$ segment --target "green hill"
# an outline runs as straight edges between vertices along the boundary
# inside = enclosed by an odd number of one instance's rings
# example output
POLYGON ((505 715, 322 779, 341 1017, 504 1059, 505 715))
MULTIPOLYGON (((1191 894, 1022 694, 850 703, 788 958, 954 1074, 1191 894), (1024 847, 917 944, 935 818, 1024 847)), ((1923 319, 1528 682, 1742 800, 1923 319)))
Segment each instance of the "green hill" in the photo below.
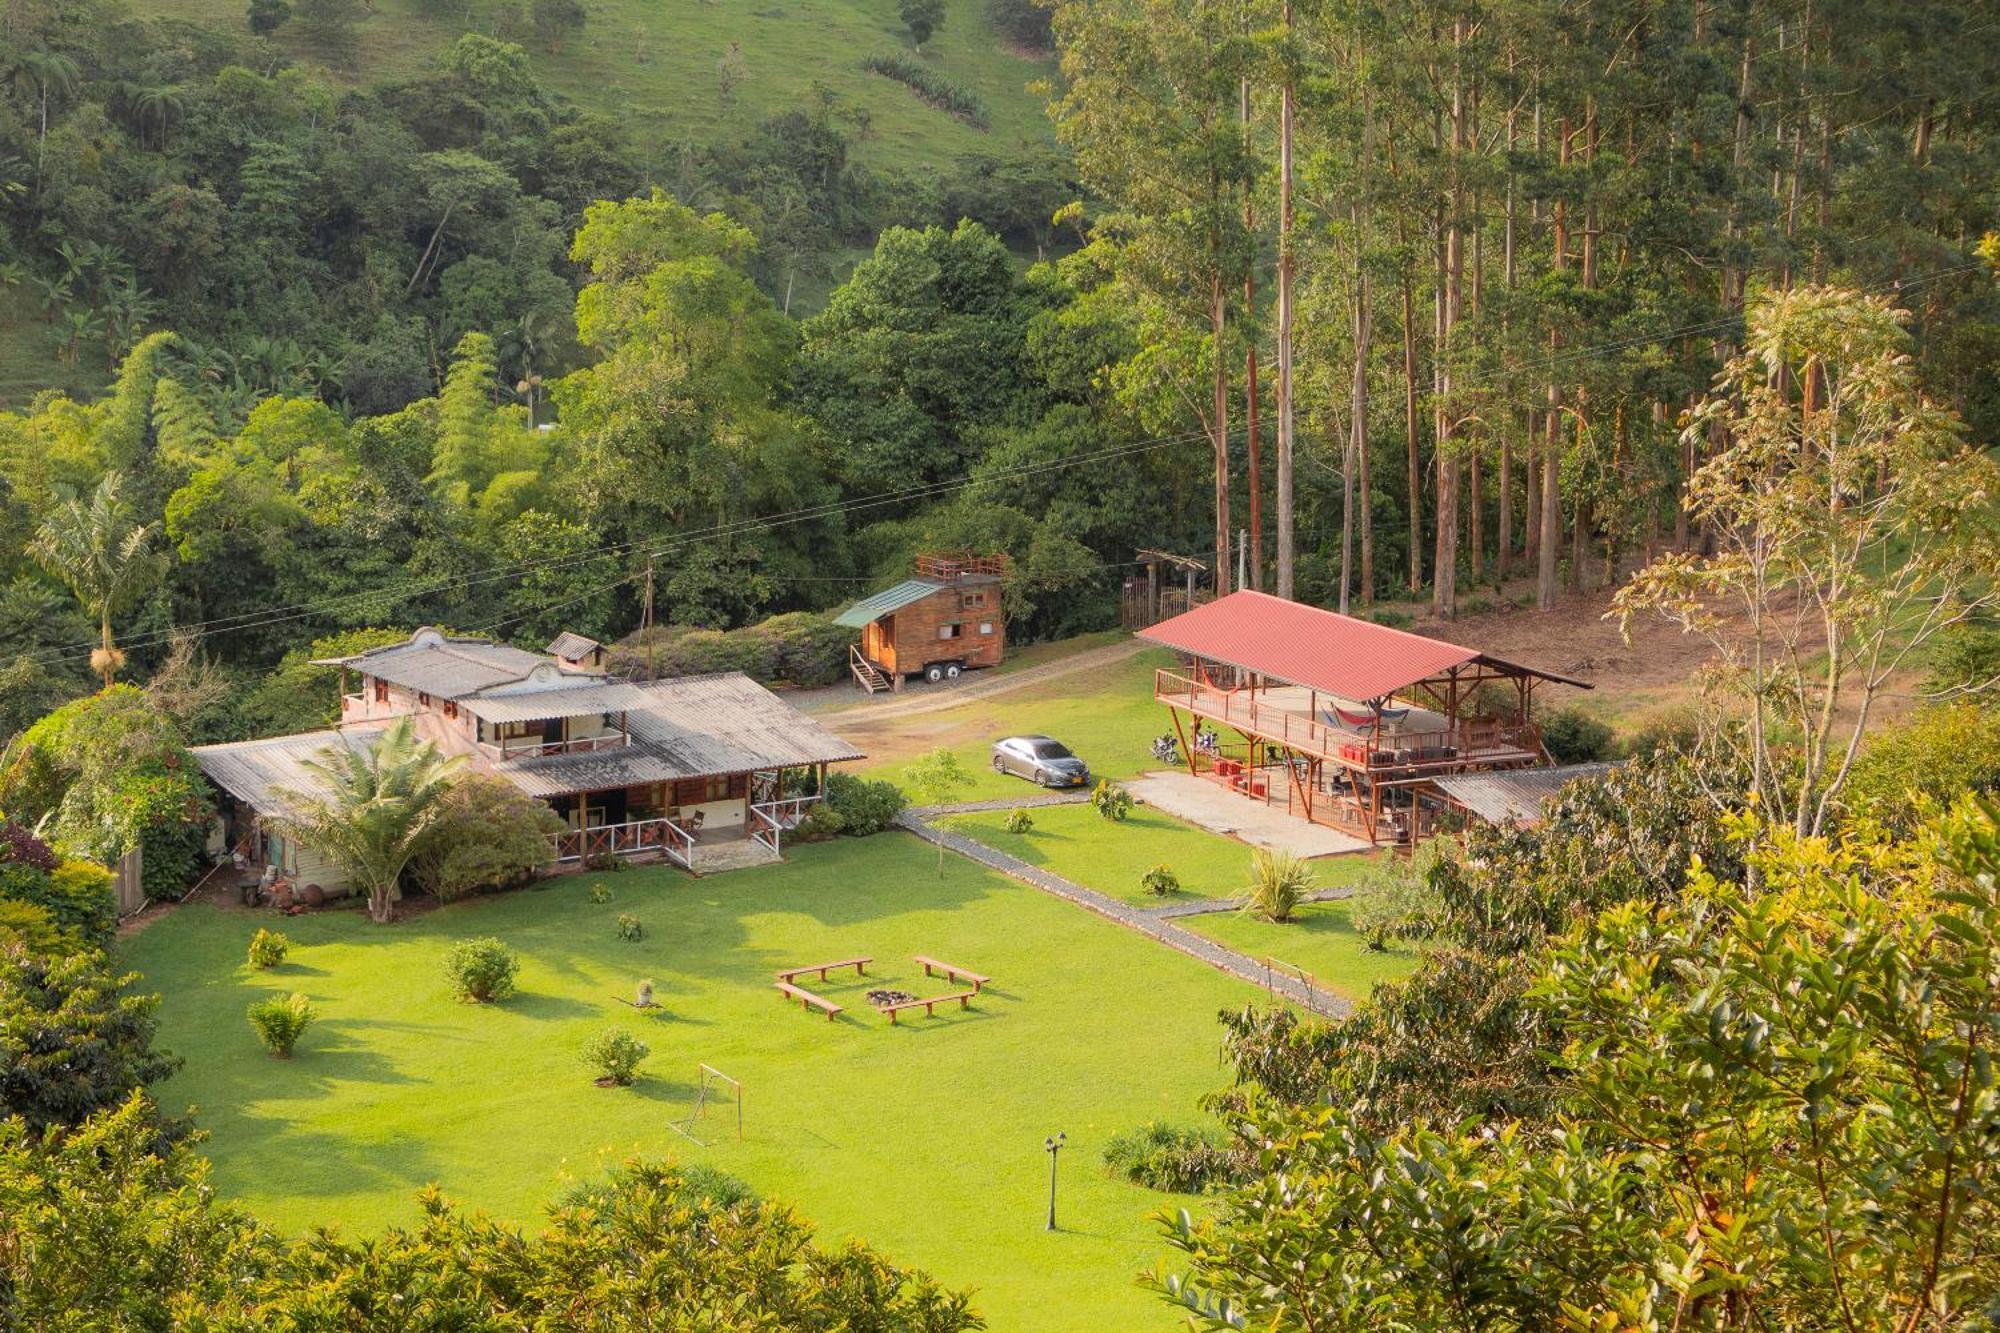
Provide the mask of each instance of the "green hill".
MULTIPOLYGON (((374 12, 360 23, 360 55, 353 78, 370 81, 415 71, 467 30, 516 41, 531 52, 540 79, 581 106, 618 116, 639 133, 705 144, 740 136, 767 115, 801 106, 819 86, 868 114, 868 138, 856 147, 860 158, 875 166, 947 165, 960 154, 983 151, 1004 157, 1026 146, 1044 148, 1053 142, 1042 99, 1026 87, 1053 72, 1051 60, 1014 49, 992 29, 982 0, 946 0, 946 22, 918 56, 891 0, 589 0, 586 26, 553 53, 524 18, 529 6, 509 0, 374 0, 374 12), (983 130, 925 102, 903 84, 862 69, 867 56, 892 53, 910 56, 985 103, 988 125, 983 130), (723 99, 719 66, 732 42, 740 45, 743 72, 731 105, 723 99)), ((134 0, 137 13, 243 26, 246 12, 244 0, 134 0)), ((297 56, 308 54, 293 24, 286 24, 273 39, 297 56)))

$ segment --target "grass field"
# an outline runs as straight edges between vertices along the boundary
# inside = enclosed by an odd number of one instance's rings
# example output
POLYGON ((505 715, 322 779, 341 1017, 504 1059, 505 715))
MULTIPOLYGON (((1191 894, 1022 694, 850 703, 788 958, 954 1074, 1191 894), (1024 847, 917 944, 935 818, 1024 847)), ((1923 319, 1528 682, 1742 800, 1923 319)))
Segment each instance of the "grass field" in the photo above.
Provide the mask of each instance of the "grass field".
POLYGON ((1361 1000, 1378 982, 1402 979, 1415 968, 1415 951, 1399 945, 1380 952, 1369 951, 1352 926, 1347 901, 1337 900, 1303 905, 1294 921, 1278 924, 1234 912, 1178 918, 1177 924, 1259 961, 1274 960, 1286 971, 1303 968, 1316 982, 1350 999, 1361 1000))
POLYGON ((1152 699, 1153 670, 1174 660, 1167 650, 1150 649, 1126 659, 1035 684, 993 698, 972 700, 944 712, 888 717, 871 726, 865 713, 822 715, 821 720, 854 739, 871 757, 858 771, 895 781, 916 754, 940 746, 952 750, 975 778, 964 799, 974 800, 1031 794, 1037 789, 1017 777, 1002 777, 990 769, 991 743, 1016 733, 1047 733, 1060 739, 1087 760, 1094 775, 1121 780, 1158 765, 1148 746, 1170 726, 1165 710, 1152 699))
POLYGON ((655 869, 561 879, 539 889, 454 905, 382 929, 351 911, 310 915, 284 924, 296 945, 286 965, 265 974, 247 968, 243 948, 265 916, 194 905, 173 912, 125 942, 123 960, 163 994, 161 1043, 188 1062, 159 1092, 167 1108, 196 1104, 220 1191, 285 1229, 323 1222, 362 1232, 415 1215, 414 1191, 434 1180, 457 1200, 527 1224, 565 1183, 636 1153, 709 1162, 802 1209, 831 1241, 852 1234, 977 1294, 995 1330, 1169 1328, 1170 1311, 1132 1281, 1164 1254, 1150 1212, 1177 1201, 1108 1178, 1098 1160, 1106 1137, 1148 1118, 1189 1119, 1197 1095, 1218 1085, 1216 1012, 1254 995, 1252 988, 1060 901, 950 857, 941 881, 929 849, 900 833, 871 839, 797 848, 788 864, 697 880, 655 869), (909 957, 919 951, 975 967, 996 979, 976 1007, 892 1027, 865 1009, 859 993, 871 983, 934 994, 909 957), (454 1002, 439 968, 451 940, 490 933, 521 952, 521 994, 490 1008, 454 1002), (834 1024, 781 1002, 769 982, 778 966, 872 954, 871 980, 833 979, 823 989, 850 1009, 834 1024), (310 995, 322 1016, 290 1063, 264 1057, 243 1016, 253 997, 295 989, 310 995), (613 1024, 637 1031, 654 1048, 640 1085, 626 1091, 595 1088, 577 1053, 585 1040, 613 1024), (718 1107, 697 1148, 668 1127, 690 1108, 701 1060, 746 1082, 746 1139, 734 1141, 730 1108, 718 1107), (1060 1128, 1070 1139, 1061 1167, 1061 1232, 1042 1231, 1048 1174, 1042 1139, 1060 1128), (651 1018, 620 1002, 649 976, 666 1011, 651 1018), (640 916, 647 936, 635 944, 614 938, 618 912, 640 916), (612 888, 612 903, 589 901, 592 882, 612 888))
MULTIPOLYGON (((960 154, 982 151, 1005 157, 1027 145, 1045 147, 1054 143, 1041 98, 1026 86, 1052 72, 1051 62, 1008 49, 991 31, 982 0, 946 0, 946 19, 920 57, 938 74, 980 95, 990 122, 984 132, 921 101, 906 86, 860 68, 870 54, 912 51, 893 0, 592 0, 586 27, 555 54, 531 33, 506 33, 529 51, 538 77, 552 90, 625 121, 639 143, 720 142, 740 137, 768 115, 802 106, 818 85, 868 114, 868 135, 856 151, 875 166, 947 166, 960 154), (719 93, 718 64, 732 42, 739 44, 747 73, 727 107, 719 93)), ((467 30, 498 36, 503 13, 527 9, 497 0, 469 0, 445 5, 429 0, 375 0, 359 28, 358 80, 372 81, 414 74, 467 30)), ((198 19, 240 29, 246 21, 243 0, 133 0, 140 13, 198 19)), ((312 55, 289 24, 275 35, 279 45, 304 59, 312 55)))

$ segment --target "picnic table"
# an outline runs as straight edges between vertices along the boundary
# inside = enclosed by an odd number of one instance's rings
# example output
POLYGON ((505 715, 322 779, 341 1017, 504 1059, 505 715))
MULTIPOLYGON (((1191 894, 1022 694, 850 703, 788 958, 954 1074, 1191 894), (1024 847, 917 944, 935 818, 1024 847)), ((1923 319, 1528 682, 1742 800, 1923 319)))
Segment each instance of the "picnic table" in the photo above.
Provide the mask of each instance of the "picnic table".
POLYGON ((926 977, 933 975, 933 969, 955 982, 966 982, 972 984, 975 995, 992 979, 966 968, 921 955, 915 955, 912 959, 922 965, 926 977))

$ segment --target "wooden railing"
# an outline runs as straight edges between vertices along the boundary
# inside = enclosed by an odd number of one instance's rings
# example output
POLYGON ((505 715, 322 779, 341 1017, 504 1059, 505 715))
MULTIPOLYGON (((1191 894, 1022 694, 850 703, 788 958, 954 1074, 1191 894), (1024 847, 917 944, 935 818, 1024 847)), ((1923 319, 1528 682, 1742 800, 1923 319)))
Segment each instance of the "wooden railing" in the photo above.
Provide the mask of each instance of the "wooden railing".
POLYGON ((1454 727, 1416 732, 1385 729, 1380 735, 1332 725, 1290 709, 1260 703, 1246 692, 1223 690, 1174 670, 1158 669, 1155 680, 1155 699, 1293 749, 1373 772, 1534 760, 1541 757, 1539 730, 1531 723, 1511 723, 1489 720, 1461 722, 1454 727))
POLYGON ((795 828, 803 821, 809 808, 821 799, 820 795, 812 794, 785 798, 754 804, 750 808, 752 819, 750 830, 751 837, 776 855, 781 853, 782 837, 785 831, 795 828))
POLYGON ((553 861, 558 864, 586 860, 598 856, 630 856, 658 853, 687 869, 692 869, 694 842, 692 835, 670 819, 656 818, 559 832, 554 838, 555 852, 553 861))
POLYGON ((509 738, 496 742, 480 742, 480 748, 487 754, 501 760, 569 753, 584 753, 626 747, 630 742, 629 735, 620 731, 608 734, 555 741, 539 741, 522 738, 509 738))

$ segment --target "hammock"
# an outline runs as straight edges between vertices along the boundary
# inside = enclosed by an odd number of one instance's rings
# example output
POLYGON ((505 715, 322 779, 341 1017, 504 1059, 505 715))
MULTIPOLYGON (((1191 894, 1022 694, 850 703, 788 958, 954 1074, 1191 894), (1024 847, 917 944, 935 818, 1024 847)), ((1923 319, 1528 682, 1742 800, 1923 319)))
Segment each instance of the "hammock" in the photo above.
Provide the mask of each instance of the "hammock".
POLYGON ((1365 711, 1351 711, 1335 705, 1325 710, 1324 719, 1329 725, 1338 725, 1357 730, 1372 730, 1378 721, 1391 724, 1401 722, 1411 710, 1407 707, 1394 709, 1373 709, 1365 711))

